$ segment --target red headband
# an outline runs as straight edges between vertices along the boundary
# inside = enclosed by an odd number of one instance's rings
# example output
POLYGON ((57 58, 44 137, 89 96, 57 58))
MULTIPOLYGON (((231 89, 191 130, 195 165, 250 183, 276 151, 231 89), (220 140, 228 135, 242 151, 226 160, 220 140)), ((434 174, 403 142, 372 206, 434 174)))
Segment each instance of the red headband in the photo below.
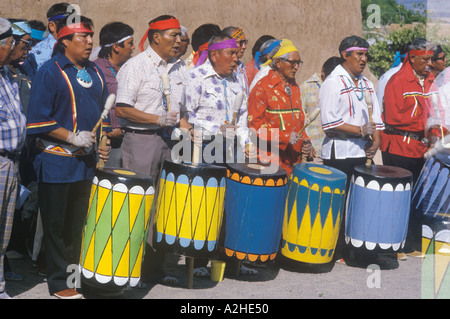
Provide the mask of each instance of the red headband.
POLYGON ((144 51, 144 44, 148 36, 148 32, 151 30, 157 30, 162 31, 170 29, 181 29, 181 26, 178 20, 172 17, 171 19, 153 22, 149 24, 149 27, 145 33, 139 44, 139 48, 141 52, 144 51))
POLYGON ((58 40, 65 36, 77 33, 94 33, 93 30, 90 29, 86 27, 81 23, 76 23, 64 27, 58 32, 57 37, 58 40))
POLYGON ((412 50, 408 52, 410 53, 408 54, 416 55, 416 56, 433 55, 434 53, 434 51, 430 50, 412 50))

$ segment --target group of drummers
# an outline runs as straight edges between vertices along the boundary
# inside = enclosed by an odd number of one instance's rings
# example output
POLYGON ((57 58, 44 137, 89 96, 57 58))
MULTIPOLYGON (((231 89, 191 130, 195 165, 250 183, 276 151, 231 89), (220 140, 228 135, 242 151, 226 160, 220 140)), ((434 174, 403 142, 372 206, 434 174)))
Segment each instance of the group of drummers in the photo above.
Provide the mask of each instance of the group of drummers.
MULTIPOLYGON (((342 227, 348 200, 348 210, 360 211, 362 198, 372 201, 371 209, 385 212, 395 198, 358 190, 355 174, 361 173, 364 188, 372 180, 409 191, 417 181, 425 162, 425 153, 443 143, 447 132, 444 107, 432 72, 436 46, 425 39, 411 39, 401 65, 387 83, 379 103, 380 93, 363 73, 368 63, 370 44, 359 36, 350 36, 343 39, 338 49, 340 56, 327 59, 321 71, 302 85, 297 84, 296 75, 303 63, 301 53, 290 40, 264 35, 255 44, 252 61, 246 65, 241 61, 249 43, 243 30, 235 25, 222 29, 214 24, 200 25, 191 36, 174 16, 164 15, 153 19, 139 44, 140 53, 132 57, 135 48, 133 28, 121 22, 108 23, 100 31, 100 47, 93 48, 93 22, 85 16, 70 16, 69 4, 59 3, 48 10, 48 35, 31 47, 33 30, 26 20, 1 19, 0 41, 11 41, 9 55, 1 76, 6 93, 8 109, 22 110, 20 98, 26 88, 20 80, 26 77, 29 95, 25 113, 17 116, 18 133, 15 144, 7 149, 4 140, 0 151, 1 159, 12 163, 13 174, 19 182, 19 161, 26 180, 37 183, 39 217, 42 221, 43 246, 49 293, 61 299, 82 298, 77 290, 67 286, 67 265, 80 263, 79 252, 89 253, 85 235, 91 225, 87 225, 86 214, 99 199, 92 185, 92 180, 104 170, 119 180, 133 179, 133 174, 150 178, 155 189, 152 214, 143 230, 142 281, 160 279, 165 283, 176 283, 177 279, 165 274, 163 267, 165 250, 155 244, 158 235, 190 252, 201 251, 194 263, 194 276, 208 276, 207 260, 221 251, 230 258, 262 262, 273 261, 280 246, 287 258, 312 263, 325 263, 344 257, 344 252, 335 250, 344 239, 342 227), (199 206, 197 213, 190 209, 188 218, 199 220, 204 211, 206 224, 222 233, 211 241, 209 230, 184 245, 179 231, 173 235, 155 228, 156 224, 183 223, 162 202, 167 194, 176 197, 176 207, 199 206), (10 56, 22 42, 28 45, 16 62, 10 56), (187 195, 181 199, 182 179, 170 178, 174 176, 187 175, 187 195), (258 229, 232 229, 240 218, 258 229), (203 203, 210 187, 215 188, 216 201, 203 203), (380 149, 385 170, 372 162, 380 149), (212 166, 224 167, 209 177, 202 171, 212 166), (309 227, 309 239, 301 239, 303 227, 309 227), (249 200, 237 207, 233 204, 241 196, 249 200), (190 42, 193 50, 187 59, 183 60, 190 42), (313 241, 325 242, 325 237, 331 237, 325 247, 313 241), (264 173, 271 164, 277 167, 268 174, 264 173), (23 77, 13 77, 13 72, 21 70, 23 77), (315 224, 315 215, 320 216, 320 227, 315 224), (246 246, 236 238, 248 238, 246 246), (302 224, 306 215, 311 225, 302 224), (47 58, 43 55, 50 46, 51 51, 47 58), (261 230, 274 233, 262 236, 261 230), (256 237, 260 242, 248 245, 256 237), (187 168, 170 168, 178 164, 187 168), (195 184, 200 175, 202 182, 195 184)), ((388 245, 396 253, 419 255, 420 229, 408 221, 411 192, 406 192, 399 210, 401 235, 390 243, 373 239, 348 232, 344 238, 356 248, 388 245)), ((248 264, 239 264, 241 274, 257 274, 248 264)), ((14 184, 10 200, 15 202, 19 186, 14 184)), ((391 221, 379 220, 380 229, 391 221)), ((198 227, 193 220, 189 229, 198 227)))

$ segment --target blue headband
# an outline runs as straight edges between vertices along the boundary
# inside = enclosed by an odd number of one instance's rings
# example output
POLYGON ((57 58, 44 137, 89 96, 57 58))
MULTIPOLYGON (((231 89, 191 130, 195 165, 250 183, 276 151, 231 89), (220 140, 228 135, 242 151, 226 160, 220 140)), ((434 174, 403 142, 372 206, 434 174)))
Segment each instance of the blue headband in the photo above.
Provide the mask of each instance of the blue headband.
POLYGON ((260 69, 260 65, 262 64, 262 60, 261 60, 263 56, 271 52, 275 48, 283 41, 281 40, 271 43, 262 53, 259 51, 257 51, 255 55, 255 68, 260 69))
POLYGON ((49 22, 54 21, 68 17, 67 16, 67 14, 61 14, 59 15, 53 16, 49 18, 48 19, 49 22))
POLYGON ((32 38, 40 41, 44 39, 44 37, 45 31, 38 30, 34 29, 31 29, 31 36, 32 38))

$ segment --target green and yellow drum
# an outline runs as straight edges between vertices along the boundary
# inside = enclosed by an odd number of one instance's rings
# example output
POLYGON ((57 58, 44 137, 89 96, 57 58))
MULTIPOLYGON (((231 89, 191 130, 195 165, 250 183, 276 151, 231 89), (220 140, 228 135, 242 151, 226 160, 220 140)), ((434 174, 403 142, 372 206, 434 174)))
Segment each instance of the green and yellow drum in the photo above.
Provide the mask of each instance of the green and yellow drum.
POLYGON ((156 201, 154 223, 155 228, 153 241, 155 247, 172 250, 177 254, 192 257, 211 257, 217 248, 224 210, 227 171, 225 167, 203 164, 194 165, 183 163, 175 163, 166 159, 163 165, 160 178, 158 193, 158 197, 156 201))
POLYGON ((141 272, 141 265, 144 254, 149 222, 155 193, 152 178, 148 176, 138 174, 129 170, 112 168, 105 168, 97 171, 92 184, 89 208, 83 233, 80 258, 81 280, 89 285, 105 289, 113 289, 122 288, 128 284, 133 288, 139 283, 141 272))
POLYGON ((331 261, 334 253, 344 212, 345 202, 345 193, 347 176, 342 172, 331 167, 309 163, 296 164, 289 178, 289 186, 283 224, 281 254, 286 258, 301 262, 316 264, 323 264, 331 261))

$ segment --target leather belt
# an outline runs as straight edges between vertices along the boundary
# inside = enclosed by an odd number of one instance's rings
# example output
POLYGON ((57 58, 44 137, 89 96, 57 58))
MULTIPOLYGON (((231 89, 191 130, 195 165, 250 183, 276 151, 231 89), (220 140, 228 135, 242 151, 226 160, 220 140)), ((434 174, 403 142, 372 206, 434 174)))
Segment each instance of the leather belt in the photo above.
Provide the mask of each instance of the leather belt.
POLYGON ((161 134, 162 132, 162 130, 161 129, 151 130, 142 130, 138 129, 124 128, 124 131, 128 133, 140 134, 145 135, 150 135, 161 134))
POLYGON ((385 123, 385 128, 384 133, 387 134, 394 135, 398 135, 402 136, 406 138, 410 138, 418 141, 422 141, 424 138, 425 137, 423 132, 412 132, 408 131, 400 130, 390 125, 386 124, 385 123))

